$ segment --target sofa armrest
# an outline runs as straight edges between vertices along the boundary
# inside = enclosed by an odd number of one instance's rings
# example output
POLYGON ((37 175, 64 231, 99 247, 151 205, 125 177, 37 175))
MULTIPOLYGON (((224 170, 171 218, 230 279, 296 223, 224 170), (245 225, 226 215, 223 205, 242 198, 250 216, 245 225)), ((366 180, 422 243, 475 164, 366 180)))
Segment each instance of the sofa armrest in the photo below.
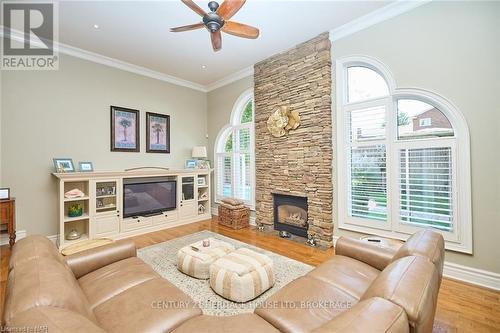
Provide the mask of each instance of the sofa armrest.
POLYGON ((363 241, 356 239, 344 237, 340 237, 337 241, 335 247, 335 254, 349 257, 365 263, 377 269, 382 270, 389 264, 390 264, 397 250, 393 249, 379 247, 379 246, 363 241))
POLYGON ((312 333, 330 333, 353 332, 390 333, 405 333, 409 332, 409 324, 406 313, 404 309, 389 301, 382 298, 374 297, 358 303, 351 308, 343 312, 325 324, 313 331, 312 333))
POLYGON ((66 262, 73 272, 77 279, 93 271, 121 260, 136 256, 136 249, 134 241, 130 240, 123 240, 91 249, 85 250, 75 254, 65 257, 66 262))

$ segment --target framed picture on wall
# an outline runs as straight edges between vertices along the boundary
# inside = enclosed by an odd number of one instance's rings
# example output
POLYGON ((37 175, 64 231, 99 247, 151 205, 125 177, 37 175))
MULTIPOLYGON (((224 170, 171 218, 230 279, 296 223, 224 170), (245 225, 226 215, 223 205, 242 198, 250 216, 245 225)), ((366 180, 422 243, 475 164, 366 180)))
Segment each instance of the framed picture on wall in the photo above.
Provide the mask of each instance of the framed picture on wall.
POLYGON ((111 114, 111 151, 122 152, 140 152, 140 140, 139 126, 140 120, 139 115, 139 111, 137 110, 114 106, 110 106, 111 114))
POLYGON ((156 113, 146 112, 146 152, 151 153, 170 153, 170 116, 156 113))

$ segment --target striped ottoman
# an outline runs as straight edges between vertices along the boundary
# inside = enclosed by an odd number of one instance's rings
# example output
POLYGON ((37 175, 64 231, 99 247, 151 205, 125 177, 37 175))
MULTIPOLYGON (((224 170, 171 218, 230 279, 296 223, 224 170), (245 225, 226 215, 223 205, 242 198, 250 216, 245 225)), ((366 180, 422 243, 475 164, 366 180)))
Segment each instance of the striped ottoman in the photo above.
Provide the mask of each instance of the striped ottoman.
POLYGON ((271 259, 264 255, 245 248, 240 248, 217 260, 210 266, 210 283, 211 287, 216 293, 225 298, 237 302, 247 302, 257 297, 274 285, 274 277, 272 267, 273 263, 271 259))
POLYGON ((203 241, 201 241, 191 244, 180 249, 177 255, 177 268, 182 272, 190 276, 200 279, 209 279, 209 267, 214 261, 234 250, 234 246, 228 243, 212 238, 208 238, 210 241, 210 247, 203 247, 203 241), (199 251, 194 250, 193 247, 199 249, 199 251))

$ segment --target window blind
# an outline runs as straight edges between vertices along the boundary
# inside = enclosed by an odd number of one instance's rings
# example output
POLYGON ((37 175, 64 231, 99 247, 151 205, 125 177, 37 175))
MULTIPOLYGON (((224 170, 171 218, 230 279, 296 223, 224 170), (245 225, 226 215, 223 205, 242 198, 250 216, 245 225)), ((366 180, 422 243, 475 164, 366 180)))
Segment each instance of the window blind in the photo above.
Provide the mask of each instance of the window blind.
POLYGON ((453 228, 452 177, 452 151, 450 147, 433 148, 401 149, 399 153, 400 159, 400 177, 399 181, 400 199, 400 219, 402 223, 414 225, 421 227, 430 227, 451 232, 453 228))
POLYGON ((355 147, 351 148, 350 171, 351 169, 350 204, 350 215, 357 217, 380 220, 386 220, 387 216, 387 191, 386 168, 386 149, 385 145, 372 145, 374 146, 355 147))

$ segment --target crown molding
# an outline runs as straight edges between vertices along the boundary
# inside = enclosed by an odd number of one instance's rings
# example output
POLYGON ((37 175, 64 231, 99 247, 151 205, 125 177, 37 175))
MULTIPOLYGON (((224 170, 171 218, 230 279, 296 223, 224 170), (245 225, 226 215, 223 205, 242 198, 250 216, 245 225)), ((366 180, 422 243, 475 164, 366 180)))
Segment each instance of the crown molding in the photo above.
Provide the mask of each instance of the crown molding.
POLYGON ((377 24, 395 17, 431 2, 431 0, 425 0, 411 1, 399 0, 365 15, 351 21, 337 28, 330 30, 329 37, 332 42, 340 39, 377 24))
POLYGON ((211 91, 241 79, 250 76, 254 74, 254 68, 252 65, 241 70, 227 76, 223 78, 205 86, 207 92, 211 91))
MULTIPOLYGON (((206 86, 156 71, 140 66, 99 54, 58 42, 54 42, 54 48, 57 52, 78 58, 126 71, 152 78, 162 81, 181 86, 204 92, 208 92, 206 86)), ((20 42, 24 42, 24 33, 17 30, 11 29, 11 39, 20 42)), ((32 40, 33 45, 38 46, 43 46, 38 40, 32 40)), ((4 37, 4 27, 2 24, 0 33, 1 37, 4 37)))
MULTIPOLYGON (((60 53, 115 68, 162 81, 196 90, 203 92, 208 92, 229 84, 246 77, 253 75, 254 69, 252 65, 207 85, 200 84, 146 68, 113 58, 58 42, 54 42, 54 48, 60 53)), ((330 40, 334 41, 347 36, 404 13, 430 2, 430 0, 422 0, 418 1, 398 1, 390 4, 330 31, 330 40)), ((11 38, 22 43, 24 40, 24 35, 21 31, 11 30, 11 38)), ((0 35, 4 38, 4 26, 0 26, 1 30, 0 35)), ((41 44, 37 41, 32 41, 34 45, 41 44)))

